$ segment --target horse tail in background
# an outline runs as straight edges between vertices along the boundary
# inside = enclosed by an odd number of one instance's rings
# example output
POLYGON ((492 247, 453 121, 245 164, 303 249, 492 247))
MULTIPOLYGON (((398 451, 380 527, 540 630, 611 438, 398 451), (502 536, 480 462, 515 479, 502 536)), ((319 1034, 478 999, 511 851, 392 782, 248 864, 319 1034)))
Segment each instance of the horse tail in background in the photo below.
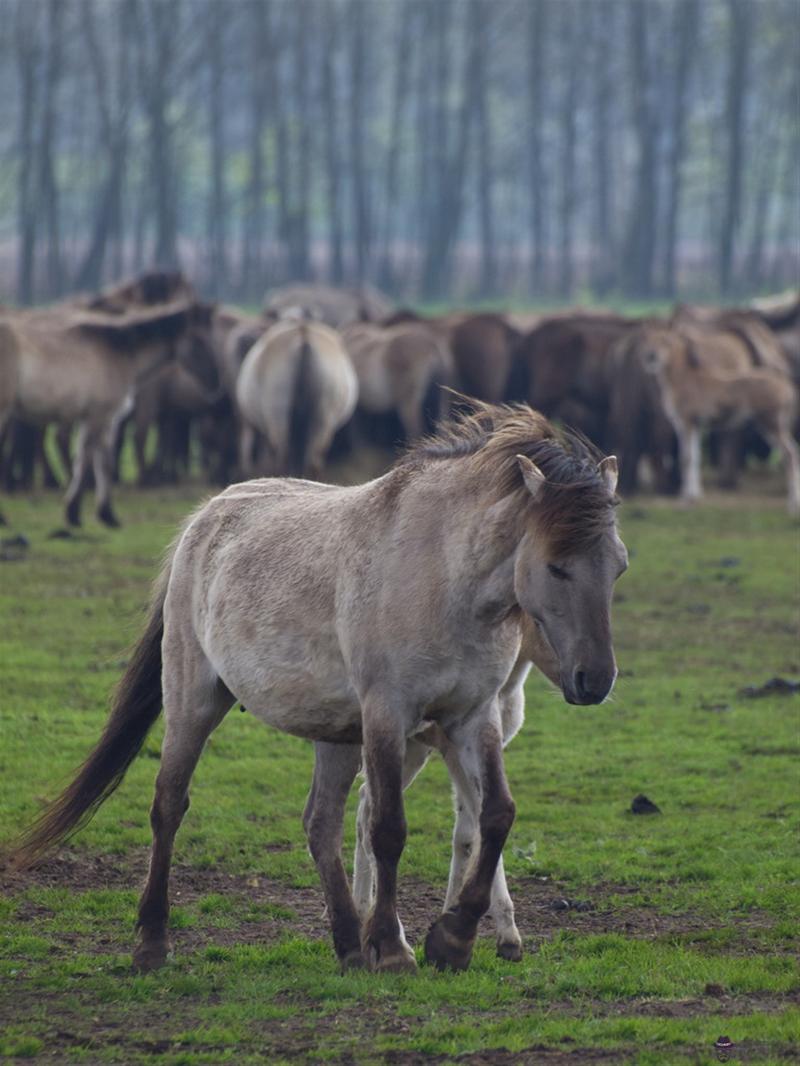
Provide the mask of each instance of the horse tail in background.
POLYGON ((289 475, 302 477, 306 469, 306 455, 310 428, 314 417, 317 399, 312 378, 314 351, 307 332, 307 327, 304 322, 301 326, 301 338, 290 404, 288 435, 288 453, 289 475))
POLYGON ((89 821, 97 809, 118 787, 131 763, 140 750, 162 707, 162 659, 163 609, 171 565, 171 557, 155 585, 149 619, 143 634, 133 651, 127 667, 114 695, 110 714, 100 740, 80 768, 75 778, 18 839, 3 857, 3 865, 19 869, 30 867, 43 853, 59 844, 89 821))

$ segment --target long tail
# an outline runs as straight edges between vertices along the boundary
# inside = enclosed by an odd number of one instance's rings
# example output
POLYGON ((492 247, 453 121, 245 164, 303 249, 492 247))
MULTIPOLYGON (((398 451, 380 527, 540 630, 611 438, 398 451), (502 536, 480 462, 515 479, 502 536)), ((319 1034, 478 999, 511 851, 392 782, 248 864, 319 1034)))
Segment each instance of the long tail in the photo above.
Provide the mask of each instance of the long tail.
POLYGON ((316 400, 313 387, 312 376, 313 348, 307 336, 305 325, 303 325, 301 343, 293 389, 289 419, 288 460, 290 475, 302 477, 306 471, 306 455, 310 428, 314 415, 314 407, 316 400))
POLYGON ((74 833, 91 818, 97 809, 118 787, 131 763, 140 750, 150 729, 160 714, 162 703, 161 668, 162 664, 163 608, 170 567, 168 563, 155 586, 150 616, 144 633, 133 651, 130 661, 115 693, 110 714, 101 738, 71 783, 12 845, 0 864, 19 869, 28 868, 44 853, 74 833))

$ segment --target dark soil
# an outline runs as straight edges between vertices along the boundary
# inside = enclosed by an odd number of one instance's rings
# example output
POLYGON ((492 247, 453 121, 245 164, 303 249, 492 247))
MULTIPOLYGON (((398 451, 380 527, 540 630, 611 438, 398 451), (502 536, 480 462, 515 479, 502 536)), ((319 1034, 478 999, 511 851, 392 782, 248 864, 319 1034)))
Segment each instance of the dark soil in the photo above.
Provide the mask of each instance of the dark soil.
MULTIPOLYGON (((173 868, 171 899, 174 906, 190 905, 213 893, 242 904, 269 904, 287 911, 287 915, 265 915, 262 920, 237 922, 232 927, 214 928, 213 915, 205 925, 201 914, 197 926, 174 931, 175 949, 184 955, 212 944, 226 946, 241 943, 269 943, 288 934, 327 940, 329 933, 322 894, 318 887, 293 887, 286 882, 261 876, 248 876, 176 863, 173 868)), ((515 903, 517 924, 528 951, 565 929, 584 934, 613 932, 648 939, 666 936, 689 936, 718 928, 699 915, 686 912, 671 914, 641 905, 626 905, 625 897, 638 892, 637 886, 605 884, 595 886, 587 896, 574 899, 565 895, 565 886, 533 877, 513 879, 509 887, 515 903)), ((21 894, 31 885, 68 888, 75 892, 110 888, 136 890, 142 886, 148 865, 145 851, 123 860, 110 856, 65 850, 21 874, 0 873, 0 891, 21 894)), ((419 880, 401 877, 399 885, 399 911, 410 942, 418 944, 441 909, 444 891, 419 880)), ((748 932, 771 924, 752 913, 745 917, 731 917, 724 928, 734 924, 738 930, 737 952, 748 951, 748 932)), ((125 950, 123 945, 100 939, 82 946, 80 934, 63 934, 64 943, 74 948, 102 953, 125 950)), ((33 922, 48 912, 46 907, 22 899, 19 913, 33 922)), ((483 919, 481 935, 492 936, 491 919, 483 919)))

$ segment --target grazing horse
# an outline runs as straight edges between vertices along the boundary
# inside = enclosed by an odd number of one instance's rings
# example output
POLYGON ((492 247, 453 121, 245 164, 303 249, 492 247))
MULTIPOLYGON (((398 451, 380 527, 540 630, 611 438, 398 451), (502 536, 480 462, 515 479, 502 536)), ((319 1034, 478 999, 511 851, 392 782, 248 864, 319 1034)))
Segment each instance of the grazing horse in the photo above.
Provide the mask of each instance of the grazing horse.
POLYGON ((436 421, 445 414, 448 402, 447 393, 438 386, 452 383, 453 376, 451 356, 445 342, 425 324, 414 322, 403 322, 386 328, 368 323, 357 323, 342 329, 342 338, 358 375, 360 409, 371 415, 385 415, 395 413, 399 418, 406 440, 410 442, 421 436, 426 430, 426 416, 436 421))
POLYGON ((274 728, 315 741, 315 773, 303 820, 323 886, 336 952, 343 968, 366 965, 373 970, 413 970, 417 966, 401 930, 396 904, 397 869, 406 838, 402 771, 409 739, 434 727, 441 731, 471 789, 477 821, 476 853, 451 907, 432 924, 425 941, 426 959, 438 967, 468 967, 480 919, 490 906, 495 873, 516 812, 504 771, 501 695, 520 659, 523 612, 536 622, 557 661, 560 688, 570 704, 598 704, 610 694, 617 672, 611 639, 610 606, 614 582, 627 564, 615 521, 616 460, 599 458, 582 439, 560 432, 530 408, 478 405, 414 448, 383 477, 352 488, 270 478, 231 486, 202 507, 185 523, 156 586, 150 619, 124 675, 103 735, 76 777, 16 845, 10 863, 24 867, 75 829, 117 786, 164 706, 166 730, 151 817, 153 844, 148 877, 140 903, 134 965, 143 971, 162 965, 167 957, 168 883, 174 837, 189 805, 189 783, 205 742, 236 701, 274 728), (369 842, 376 874, 375 904, 362 924, 343 867, 341 844, 345 801, 363 760, 369 800, 369 842))
MULTIPOLYGON (((443 908, 445 912, 455 906, 472 856, 479 852, 480 795, 473 780, 463 772, 458 751, 441 728, 433 723, 407 741, 403 775, 403 789, 407 788, 427 762, 434 750, 438 750, 444 759, 452 779, 456 812, 450 874, 443 908)), ((525 707, 524 684, 533 663, 554 684, 559 684, 559 665, 556 655, 539 628, 528 616, 521 614, 522 642, 518 659, 498 697, 504 747, 514 738, 523 724, 525 707)), ((364 783, 361 787, 356 823, 357 837, 354 862, 353 891, 355 904, 362 921, 366 921, 375 899, 375 871, 369 836, 370 813, 368 788, 364 783)), ((522 940, 515 923, 514 908, 508 889, 501 854, 492 886, 489 913, 495 925, 498 955, 513 962, 522 958, 522 940)))
POLYGON ((14 312, 0 321, 0 436, 5 423, 14 416, 36 423, 81 423, 78 448, 65 501, 67 523, 80 525, 80 505, 90 462, 94 468, 98 518, 111 527, 118 525, 110 500, 112 448, 118 420, 126 414, 138 384, 164 362, 174 357, 176 345, 192 330, 197 305, 183 302, 138 311, 125 315, 81 311, 62 306, 42 310, 14 312))
POLYGON ((275 473, 319 477, 335 434, 351 417, 357 403, 358 385, 354 369, 337 332, 320 323, 285 319, 275 324, 247 352, 236 383, 236 401, 243 424, 240 439, 240 463, 244 473, 253 473, 256 432, 263 434, 271 450, 271 463, 275 473))
POLYGON ((800 450, 791 433, 797 411, 797 390, 786 372, 770 367, 737 366, 726 359, 727 352, 709 347, 709 338, 698 334, 696 344, 689 332, 650 325, 640 328, 630 339, 631 350, 640 358, 646 371, 653 375, 658 383, 664 409, 677 434, 681 475, 681 494, 686 501, 693 501, 702 497, 701 474, 701 429, 713 421, 734 428, 751 420, 770 445, 781 453, 786 468, 788 510, 791 515, 800 515, 800 450))

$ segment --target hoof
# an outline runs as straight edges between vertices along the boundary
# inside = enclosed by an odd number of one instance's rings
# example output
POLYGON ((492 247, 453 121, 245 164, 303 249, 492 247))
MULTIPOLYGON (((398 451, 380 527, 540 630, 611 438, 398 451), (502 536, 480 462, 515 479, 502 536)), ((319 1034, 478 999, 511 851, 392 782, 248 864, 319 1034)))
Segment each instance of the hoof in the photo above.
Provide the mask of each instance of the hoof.
POLYGON ((497 956, 508 961, 517 962, 521 961, 523 953, 521 943, 511 941, 499 942, 498 940, 496 952, 497 956))
POLYGON ((120 522, 116 517, 110 505, 105 505, 98 510, 97 515, 98 519, 109 528, 120 528, 120 522))
POLYGON ((361 950, 355 950, 348 953, 339 960, 342 974, 352 970, 360 970, 366 968, 366 962, 361 950))
POLYGON ((469 966, 474 944, 474 937, 470 940, 465 940, 455 935, 452 929, 454 917, 451 913, 445 913, 431 927, 425 940, 425 960, 440 970, 450 969, 458 971, 466 970, 469 966))
POLYGON ((144 941, 137 944, 133 951, 132 969, 138 973, 147 973, 160 968, 166 963, 169 947, 168 941, 144 941))
POLYGON ((78 506, 70 506, 66 509, 65 516, 66 525, 73 527, 80 527, 81 525, 80 510, 78 506))
POLYGON ((391 950, 381 953, 374 944, 368 944, 365 955, 367 967, 373 973, 415 973, 417 969, 416 959, 411 949, 403 945, 399 945, 391 950))

